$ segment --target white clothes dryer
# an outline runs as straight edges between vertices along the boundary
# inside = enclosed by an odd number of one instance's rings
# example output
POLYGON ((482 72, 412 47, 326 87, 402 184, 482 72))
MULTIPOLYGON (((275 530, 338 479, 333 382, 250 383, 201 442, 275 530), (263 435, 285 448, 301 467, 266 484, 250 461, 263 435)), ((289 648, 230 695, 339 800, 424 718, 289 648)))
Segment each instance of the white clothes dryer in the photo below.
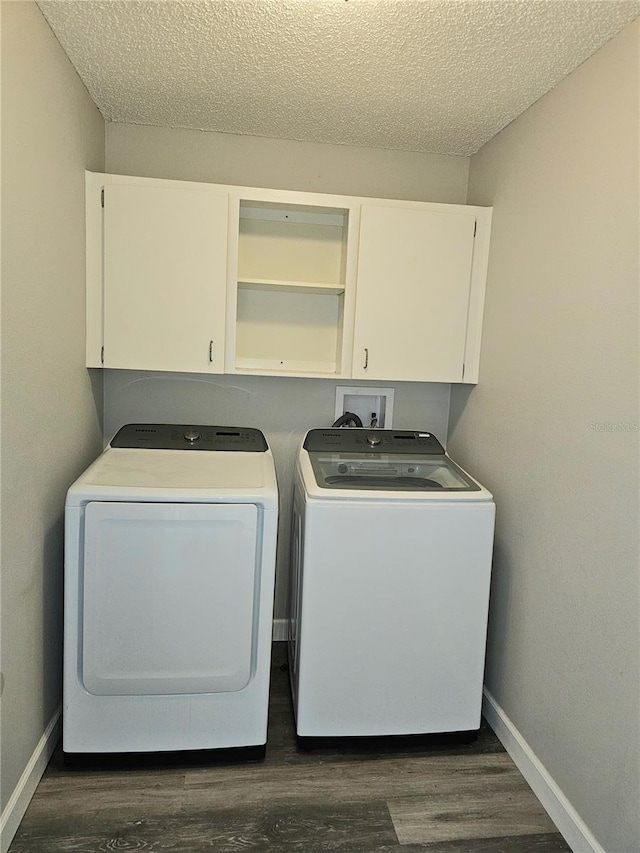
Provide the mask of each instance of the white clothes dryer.
POLYGON ((266 741, 278 503, 278 495, 273 456, 262 433, 257 429, 211 426, 130 424, 120 430, 103 453, 68 490, 65 511, 65 582, 63 747, 67 760, 90 754, 244 749, 252 757, 264 755, 266 741))
POLYGON ((427 432, 354 429, 315 429, 307 433, 299 453, 295 475, 289 656, 297 735, 302 743, 318 738, 395 736, 478 732, 480 721, 495 511, 492 495, 449 458, 435 436, 427 432))

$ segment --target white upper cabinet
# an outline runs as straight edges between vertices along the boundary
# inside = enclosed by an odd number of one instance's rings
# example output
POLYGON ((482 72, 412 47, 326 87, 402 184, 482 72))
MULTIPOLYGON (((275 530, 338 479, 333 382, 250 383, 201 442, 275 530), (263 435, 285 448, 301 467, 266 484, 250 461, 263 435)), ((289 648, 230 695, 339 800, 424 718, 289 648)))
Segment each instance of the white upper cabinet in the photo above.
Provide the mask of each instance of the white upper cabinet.
POLYGON ((173 371, 224 373, 224 348, 227 258, 228 195, 209 185, 103 176, 103 259, 102 282, 103 319, 100 364, 105 367, 173 371))
POLYGON ((148 370, 365 379, 477 383, 491 216, 490 208, 376 199, 87 173, 87 366, 148 370))
POLYGON ((353 377, 363 379, 459 382, 463 379, 476 219, 474 212, 441 212, 436 210, 365 205, 361 211, 354 340, 353 377))

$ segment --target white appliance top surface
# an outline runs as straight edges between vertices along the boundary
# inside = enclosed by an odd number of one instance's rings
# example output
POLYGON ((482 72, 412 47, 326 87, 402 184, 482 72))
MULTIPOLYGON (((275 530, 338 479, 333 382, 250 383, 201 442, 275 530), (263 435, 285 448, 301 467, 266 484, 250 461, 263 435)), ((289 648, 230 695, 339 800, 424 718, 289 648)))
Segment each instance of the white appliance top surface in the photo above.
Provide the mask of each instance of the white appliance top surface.
POLYGON ((81 505, 90 500, 122 500, 127 499, 165 501, 209 501, 213 499, 225 502, 238 501, 277 506, 277 485, 272 452, 240 452, 122 448, 108 447, 71 487, 67 497, 67 505, 81 505))

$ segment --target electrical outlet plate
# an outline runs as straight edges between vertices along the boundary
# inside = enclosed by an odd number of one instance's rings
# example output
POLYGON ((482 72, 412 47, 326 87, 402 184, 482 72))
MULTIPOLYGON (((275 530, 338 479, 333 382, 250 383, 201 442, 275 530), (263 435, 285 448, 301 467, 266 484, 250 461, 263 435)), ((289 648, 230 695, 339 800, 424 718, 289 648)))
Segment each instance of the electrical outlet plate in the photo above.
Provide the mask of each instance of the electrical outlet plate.
POLYGON ((352 412, 360 417, 364 427, 370 427, 373 412, 377 415, 377 428, 391 428, 393 419, 394 397, 394 389, 387 387, 358 387, 336 386, 334 421, 347 411, 352 412))

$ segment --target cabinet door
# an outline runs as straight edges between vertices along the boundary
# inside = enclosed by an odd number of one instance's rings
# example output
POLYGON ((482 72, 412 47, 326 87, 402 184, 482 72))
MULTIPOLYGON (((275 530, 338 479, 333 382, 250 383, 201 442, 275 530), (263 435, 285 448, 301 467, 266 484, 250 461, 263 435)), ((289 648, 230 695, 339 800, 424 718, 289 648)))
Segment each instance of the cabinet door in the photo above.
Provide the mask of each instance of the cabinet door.
POLYGON ((475 217, 472 213, 438 212, 407 208, 383 207, 364 205, 362 209, 358 263, 353 359, 353 378, 392 380, 459 382, 463 375, 474 239, 475 217))
POLYGON ((224 347, 228 205, 227 194, 203 188, 183 187, 151 181, 147 184, 106 184, 104 192, 104 367, 222 373, 224 369, 224 347))

